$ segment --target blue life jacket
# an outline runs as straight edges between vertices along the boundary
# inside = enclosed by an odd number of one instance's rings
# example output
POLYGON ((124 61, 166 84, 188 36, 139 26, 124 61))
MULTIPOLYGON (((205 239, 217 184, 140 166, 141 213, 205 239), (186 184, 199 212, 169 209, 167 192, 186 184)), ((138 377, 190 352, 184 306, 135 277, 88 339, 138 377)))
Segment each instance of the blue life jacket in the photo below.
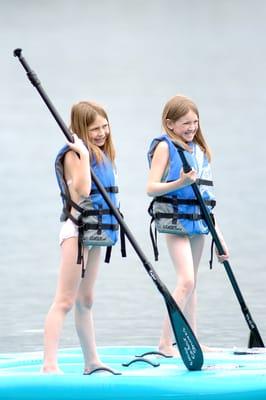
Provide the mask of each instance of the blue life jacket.
MULTIPOLYGON (((83 197, 78 204, 71 199, 68 187, 64 177, 64 158, 67 152, 71 150, 69 146, 65 145, 59 152, 55 161, 55 169, 57 180, 59 186, 63 204, 63 208, 60 220, 65 221, 69 218, 77 225, 79 232, 79 248, 78 263, 82 262, 83 255, 81 251, 83 247, 98 246, 107 246, 108 248, 105 261, 109 263, 111 247, 116 243, 118 236, 119 224, 93 181, 92 182, 91 191, 89 197, 83 197), (76 216, 70 213, 72 206, 76 211, 76 216)), ((91 168, 107 192, 112 202, 118 210, 119 204, 117 196, 118 188, 116 185, 115 175, 111 161, 103 153, 103 161, 99 163, 93 158, 91 164, 91 168)), ((125 256, 124 243, 124 236, 121 241, 122 251, 122 256, 125 256)))
MULTIPOLYGON (((192 236, 196 234, 208 234, 209 231, 201 213, 199 204, 192 189, 191 185, 189 185, 160 196, 154 198, 149 208, 149 212, 152 217, 151 223, 155 221, 156 230, 162 233, 170 233, 178 235, 185 235, 192 236)), ((215 205, 215 199, 213 194, 209 189, 213 184, 212 179, 210 165, 206 156, 197 144, 193 143, 190 144, 192 152, 184 150, 184 154, 190 166, 197 171, 198 178, 196 182, 199 187, 201 195, 207 207, 210 211, 215 205)), ((157 146, 161 141, 165 141, 168 145, 169 153, 169 162, 162 180, 166 182, 177 180, 180 176, 180 172, 183 167, 182 161, 175 145, 168 135, 164 134, 154 139, 151 143, 148 153, 148 157, 149 165, 151 165, 152 157, 157 146)), ((154 245, 154 237, 152 239, 154 245)))

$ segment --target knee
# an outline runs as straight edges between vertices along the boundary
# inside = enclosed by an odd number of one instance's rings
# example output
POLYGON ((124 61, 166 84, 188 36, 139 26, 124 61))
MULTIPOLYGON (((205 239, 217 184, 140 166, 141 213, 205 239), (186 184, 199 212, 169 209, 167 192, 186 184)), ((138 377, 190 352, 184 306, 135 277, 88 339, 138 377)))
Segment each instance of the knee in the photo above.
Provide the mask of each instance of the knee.
POLYGON ((193 292, 195 288, 195 280, 194 282, 193 278, 187 278, 179 283, 179 285, 178 285, 182 292, 185 297, 189 297, 193 292))
POLYGON ((85 294, 87 295, 79 296, 76 300, 76 308, 80 310, 89 309, 91 309, 93 305, 93 295, 91 294, 85 294))
POLYGON ((55 301, 53 306, 58 309, 64 314, 66 314, 70 312, 72 308, 74 303, 74 299, 65 297, 67 298, 59 299, 55 301))

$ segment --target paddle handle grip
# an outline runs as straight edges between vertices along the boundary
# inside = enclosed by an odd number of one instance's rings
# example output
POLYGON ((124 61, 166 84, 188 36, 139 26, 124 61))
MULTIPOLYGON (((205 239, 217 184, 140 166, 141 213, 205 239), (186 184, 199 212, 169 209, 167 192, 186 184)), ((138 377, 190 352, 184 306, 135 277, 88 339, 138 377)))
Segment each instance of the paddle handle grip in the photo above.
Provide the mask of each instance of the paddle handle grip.
POLYGON ((41 96, 56 120, 62 131, 68 141, 73 143, 74 139, 71 133, 62 119, 55 108, 47 95, 44 91, 41 86, 41 83, 36 73, 31 69, 29 65, 25 59, 22 55, 22 48, 18 48, 14 50, 13 55, 18 58, 20 62, 25 70, 28 78, 32 84, 37 90, 41 96))
POLYGON ((183 171, 186 173, 188 173, 193 169, 188 165, 183 167, 183 171))
POLYGON ((182 161, 183 166, 183 170, 185 173, 189 173, 192 169, 183 153, 183 150, 182 150, 178 148, 178 151, 182 161))

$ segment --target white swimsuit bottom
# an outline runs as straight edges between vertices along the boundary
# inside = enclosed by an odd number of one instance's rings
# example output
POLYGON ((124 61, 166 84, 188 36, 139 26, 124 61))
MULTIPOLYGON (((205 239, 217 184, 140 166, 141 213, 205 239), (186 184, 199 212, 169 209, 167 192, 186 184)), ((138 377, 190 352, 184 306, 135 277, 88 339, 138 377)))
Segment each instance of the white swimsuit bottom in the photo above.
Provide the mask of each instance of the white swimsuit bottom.
POLYGON ((67 219, 62 225, 59 235, 59 241, 60 247, 64 241, 65 240, 72 237, 78 237, 78 229, 76 225, 69 219, 67 219))

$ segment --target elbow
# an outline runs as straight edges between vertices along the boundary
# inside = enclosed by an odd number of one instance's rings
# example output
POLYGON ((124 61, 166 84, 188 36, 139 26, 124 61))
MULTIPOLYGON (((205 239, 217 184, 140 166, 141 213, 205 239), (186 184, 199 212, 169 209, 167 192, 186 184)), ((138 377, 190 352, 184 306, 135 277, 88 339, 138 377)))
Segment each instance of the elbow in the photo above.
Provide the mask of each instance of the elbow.
POLYGON ((75 193, 77 193, 79 197, 89 197, 90 195, 90 191, 85 189, 79 189, 75 191, 77 192, 75 193))
POLYGON ((89 197, 90 195, 90 191, 83 189, 85 190, 80 190, 78 193, 80 197, 89 197))
POLYGON ((150 186, 148 185, 146 189, 146 194, 150 197, 154 197, 155 195, 150 186))
POLYGON ((73 187, 75 191, 78 195, 80 197, 88 197, 90 194, 91 189, 90 184, 89 186, 87 182, 83 184, 81 183, 75 185, 74 183, 73 186, 73 187))

